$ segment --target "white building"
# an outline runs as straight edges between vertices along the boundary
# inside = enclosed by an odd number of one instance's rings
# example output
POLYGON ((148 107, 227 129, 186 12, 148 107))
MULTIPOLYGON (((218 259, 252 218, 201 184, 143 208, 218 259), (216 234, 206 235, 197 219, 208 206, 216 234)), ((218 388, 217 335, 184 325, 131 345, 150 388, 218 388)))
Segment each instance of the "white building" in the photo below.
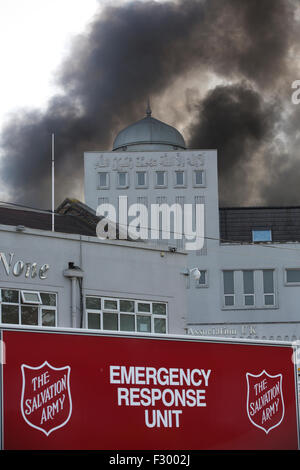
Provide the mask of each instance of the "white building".
POLYGON ((127 240, 101 241, 96 236, 96 224, 98 220, 92 211, 81 202, 66 199, 59 207, 55 216, 55 231, 51 231, 51 212, 5 206, 0 206, 0 316, 2 324, 57 328, 86 328, 97 330, 166 334, 185 334, 186 313, 185 280, 180 273, 186 268, 186 253, 171 253, 142 243, 133 243, 127 240))
MULTIPOLYGON (((152 204, 179 204, 182 208, 187 204, 204 204, 204 244, 202 248, 188 251, 187 263, 189 270, 197 266, 201 273, 199 282, 186 275, 186 289, 188 296, 188 317, 186 323, 186 332, 191 334, 290 340, 300 339, 300 317, 298 313, 300 294, 300 208, 219 208, 218 193, 217 150, 194 149, 188 150, 180 133, 174 128, 153 118, 148 106, 146 117, 122 130, 115 138, 112 151, 102 151, 84 152, 85 181, 85 203, 96 210, 99 205, 108 203, 115 206, 118 218, 119 196, 127 196, 128 207, 135 203, 145 206, 150 210, 152 204)), ((164 244, 171 249, 181 250, 185 248, 185 238, 177 239, 171 240, 156 240, 157 246, 164 244)), ((162 231, 158 236, 164 238, 162 231)))

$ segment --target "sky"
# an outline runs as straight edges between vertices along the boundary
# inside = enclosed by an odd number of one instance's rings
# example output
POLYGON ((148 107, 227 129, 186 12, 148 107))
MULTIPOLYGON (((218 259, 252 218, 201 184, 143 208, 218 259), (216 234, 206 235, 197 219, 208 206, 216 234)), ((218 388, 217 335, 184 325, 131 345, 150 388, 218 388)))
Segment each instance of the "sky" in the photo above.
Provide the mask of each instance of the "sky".
POLYGON ((298 190, 300 175, 300 106, 291 102, 292 83, 300 77, 300 29, 299 0, 293 0, 166 0, 0 0, 0 46, 1 68, 0 93, 0 199, 37 207, 49 207, 50 176, 49 159, 51 132, 55 132, 57 141, 56 160, 56 204, 66 197, 83 198, 83 150, 109 150, 117 131, 144 116, 147 99, 150 95, 153 116, 179 128, 190 148, 217 148, 218 154, 220 204, 224 206, 247 205, 300 205, 298 190))
POLYGON ((86 25, 97 9, 100 2, 96 0, 0 0, 0 52, 1 60, 0 115, 0 124, 2 124, 7 114, 21 107, 43 105, 55 90, 53 79, 56 69, 67 52, 71 41, 74 35, 83 31, 86 25))

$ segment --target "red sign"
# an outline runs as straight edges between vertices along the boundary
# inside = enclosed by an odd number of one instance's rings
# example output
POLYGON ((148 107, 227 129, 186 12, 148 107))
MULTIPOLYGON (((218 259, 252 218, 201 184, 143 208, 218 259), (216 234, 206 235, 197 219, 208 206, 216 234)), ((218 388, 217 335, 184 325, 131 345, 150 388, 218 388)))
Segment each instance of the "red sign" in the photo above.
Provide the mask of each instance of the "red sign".
POLYGON ((292 360, 293 348, 288 346, 219 341, 215 342, 186 337, 176 338, 134 337, 67 333, 16 331, 3 330, 2 337, 6 352, 6 363, 2 366, 3 388, 3 449, 15 449, 140 450, 281 449, 298 449, 298 427, 295 367, 292 360))

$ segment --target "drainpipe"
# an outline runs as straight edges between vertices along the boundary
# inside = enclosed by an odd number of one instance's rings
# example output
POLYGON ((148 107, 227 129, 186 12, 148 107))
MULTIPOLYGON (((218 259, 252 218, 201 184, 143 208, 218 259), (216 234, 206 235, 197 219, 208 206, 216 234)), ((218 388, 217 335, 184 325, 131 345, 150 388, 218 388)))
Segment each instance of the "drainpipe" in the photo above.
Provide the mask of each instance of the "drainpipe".
POLYGON ((83 277, 83 273, 82 269, 77 266, 75 266, 73 262, 69 262, 68 267, 63 273, 65 277, 69 278, 71 281, 71 320, 72 328, 76 328, 76 315, 77 311, 76 300, 76 290, 77 280, 80 282, 83 277))

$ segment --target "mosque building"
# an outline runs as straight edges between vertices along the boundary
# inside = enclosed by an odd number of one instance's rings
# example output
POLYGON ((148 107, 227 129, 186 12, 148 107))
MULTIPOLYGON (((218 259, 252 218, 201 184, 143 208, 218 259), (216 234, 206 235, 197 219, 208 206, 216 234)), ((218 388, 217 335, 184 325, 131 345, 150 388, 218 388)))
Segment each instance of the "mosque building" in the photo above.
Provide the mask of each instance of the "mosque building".
POLYGON ((300 238, 300 207, 247 207, 225 208, 219 207, 218 184, 217 149, 188 149, 182 135, 177 129, 154 118, 148 104, 145 117, 122 130, 115 136, 112 151, 85 151, 84 156, 84 181, 86 205, 95 210, 102 208, 114 208, 116 220, 123 228, 127 224, 137 232, 146 245, 159 247, 170 254, 187 253, 186 269, 179 274, 184 279, 187 298, 187 316, 184 331, 189 334, 283 340, 296 340, 300 338, 300 320, 298 314, 300 295, 300 259, 298 255, 300 238), (198 275, 193 276, 196 268, 198 275))

